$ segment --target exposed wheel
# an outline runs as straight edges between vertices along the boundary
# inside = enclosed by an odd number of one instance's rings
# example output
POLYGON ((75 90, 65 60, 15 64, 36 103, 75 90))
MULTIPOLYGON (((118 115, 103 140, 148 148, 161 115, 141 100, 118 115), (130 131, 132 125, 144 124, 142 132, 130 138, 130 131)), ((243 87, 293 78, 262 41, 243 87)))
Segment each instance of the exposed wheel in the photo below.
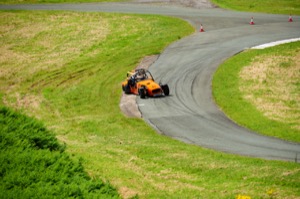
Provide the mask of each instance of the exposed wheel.
POLYGON ((163 91, 165 96, 168 96, 169 94, 169 88, 167 84, 163 85, 161 85, 161 87, 163 91))
POLYGON ((131 90, 129 84, 126 85, 122 87, 124 87, 124 90, 125 94, 131 94, 131 90))
POLYGON ((133 86, 134 86, 134 80, 133 79, 129 79, 128 81, 128 85, 133 86))
POLYGON ((142 88, 139 88, 138 91, 139 94, 141 99, 145 99, 146 97, 146 90, 143 86, 142 88))

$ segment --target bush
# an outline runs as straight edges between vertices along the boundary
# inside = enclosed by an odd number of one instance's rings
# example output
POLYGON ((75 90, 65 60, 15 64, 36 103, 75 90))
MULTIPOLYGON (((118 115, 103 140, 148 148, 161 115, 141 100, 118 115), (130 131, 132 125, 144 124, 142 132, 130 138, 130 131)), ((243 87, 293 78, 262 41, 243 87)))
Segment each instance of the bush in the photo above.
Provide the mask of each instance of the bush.
POLYGON ((42 124, 32 118, 20 114, 12 111, 4 107, 0 107, 0 160, 1 164, 0 169, 0 198, 120 198, 117 192, 108 182, 106 184, 99 180, 92 180, 85 172, 80 160, 73 162, 65 151, 65 146, 60 144, 52 133, 45 128, 42 124))

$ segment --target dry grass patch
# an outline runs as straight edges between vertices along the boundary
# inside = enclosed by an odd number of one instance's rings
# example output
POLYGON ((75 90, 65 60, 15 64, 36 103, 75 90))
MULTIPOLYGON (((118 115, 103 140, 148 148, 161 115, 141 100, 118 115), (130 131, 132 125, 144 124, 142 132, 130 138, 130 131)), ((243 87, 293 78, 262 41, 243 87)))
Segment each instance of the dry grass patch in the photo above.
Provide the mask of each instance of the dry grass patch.
POLYGON ((240 85, 240 90, 243 94, 245 99, 252 103, 255 106, 267 117, 274 120, 293 125, 293 128, 300 129, 300 94, 299 90, 300 80, 300 52, 295 57, 283 56, 263 56, 255 59, 250 66, 244 67, 240 73, 241 80, 240 85))
MULTIPOLYGON (((16 84, 30 87, 36 83, 34 79, 28 79, 28 77, 38 77, 47 71, 51 73, 56 70, 65 70, 62 68, 67 68, 69 62, 79 56, 83 52, 88 51, 89 56, 94 56, 102 51, 100 49, 94 49, 90 50, 95 44, 104 40, 109 33, 109 27, 108 20, 101 16, 100 14, 95 17, 89 17, 89 13, 67 13, 53 12, 49 17, 45 18, 43 14, 39 12, 33 14, 23 13, 11 13, 1 12, 0 17, 1 36, 0 43, 0 80, 4 82, 9 82, 10 86, 16 84), (31 18, 34 20, 27 20, 31 18)), ((0 83, 2 88, 7 93, 15 91, 14 87, 8 86, 8 84, 0 83)))
POLYGON ((119 194, 125 199, 131 198, 135 197, 138 193, 135 191, 127 187, 120 187, 118 190, 119 194))
POLYGON ((9 98, 5 97, 3 97, 3 103, 7 105, 8 106, 14 107, 17 109, 25 109, 29 110, 33 113, 34 113, 39 110, 40 110, 40 105, 43 100, 43 97, 39 95, 35 95, 29 94, 21 95, 21 94, 17 92, 18 93, 11 94, 11 98, 13 98, 13 100, 9 98))

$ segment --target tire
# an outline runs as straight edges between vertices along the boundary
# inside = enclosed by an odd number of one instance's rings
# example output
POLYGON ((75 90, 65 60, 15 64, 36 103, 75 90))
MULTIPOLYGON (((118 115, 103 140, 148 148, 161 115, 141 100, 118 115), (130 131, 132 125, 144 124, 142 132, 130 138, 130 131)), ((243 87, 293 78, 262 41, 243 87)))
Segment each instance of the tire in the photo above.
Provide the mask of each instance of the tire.
POLYGON ((143 86, 142 88, 139 88, 138 92, 140 96, 141 99, 145 99, 146 97, 146 90, 143 86))
POLYGON ((161 85, 161 87, 163 91, 165 96, 168 96, 169 94, 169 88, 167 84, 163 85, 161 85))
POLYGON ((129 79, 128 81, 128 85, 133 86, 134 86, 134 80, 133 79, 129 79))
POLYGON ((131 90, 129 84, 128 84, 124 86, 124 90, 125 94, 131 94, 131 90))

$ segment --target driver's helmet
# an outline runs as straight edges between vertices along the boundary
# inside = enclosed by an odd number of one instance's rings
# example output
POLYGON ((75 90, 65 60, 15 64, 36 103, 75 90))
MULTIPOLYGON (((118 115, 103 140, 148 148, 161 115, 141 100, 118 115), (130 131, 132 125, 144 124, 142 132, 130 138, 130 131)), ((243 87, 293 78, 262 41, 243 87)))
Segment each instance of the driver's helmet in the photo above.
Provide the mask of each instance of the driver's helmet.
POLYGON ((138 69, 137 72, 137 79, 141 80, 146 79, 146 73, 145 69, 138 69))

